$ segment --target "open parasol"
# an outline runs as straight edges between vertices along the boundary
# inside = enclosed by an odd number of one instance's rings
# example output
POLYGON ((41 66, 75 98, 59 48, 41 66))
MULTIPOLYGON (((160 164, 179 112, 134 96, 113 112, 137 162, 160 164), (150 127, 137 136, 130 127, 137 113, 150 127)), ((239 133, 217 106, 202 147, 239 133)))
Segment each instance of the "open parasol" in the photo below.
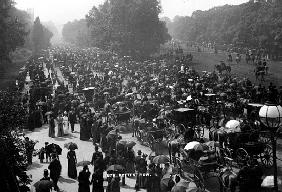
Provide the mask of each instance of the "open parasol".
POLYGON ((47 104, 44 102, 40 101, 36 103, 36 105, 41 106, 47 104))
POLYGON ((52 143, 53 144, 49 144, 47 147, 47 151, 48 150, 52 152, 54 148, 59 156, 60 155, 62 154, 62 149, 59 145, 52 143))
POLYGON ((163 164, 171 162, 170 161, 169 157, 168 157, 164 155, 159 155, 153 158, 153 163, 158 164, 163 164))
POLYGON ((209 93, 207 94, 205 94, 205 96, 210 97, 211 96, 215 96, 217 94, 209 93))
POLYGON ((202 144, 196 141, 191 141, 193 142, 190 142, 186 145, 184 149, 186 150, 190 150, 194 149, 196 151, 203 151, 203 147, 202 144))
POLYGON ((264 104, 254 103, 248 103, 249 106, 258 107, 262 107, 263 105, 264 104))
POLYGON ((76 166, 81 166, 90 165, 92 163, 89 161, 81 161, 79 162, 78 162, 76 166))
POLYGON ((177 112, 182 112, 193 111, 195 109, 185 108, 179 108, 174 110, 177 112))
POLYGON ((66 148, 72 150, 78 149, 78 147, 76 143, 70 142, 69 143, 65 143, 64 146, 66 148))
POLYGON ((112 165, 108 167, 106 171, 109 172, 120 172, 124 171, 124 167, 120 165, 114 164, 116 165, 112 165))
POLYGON ((50 115, 54 113, 51 111, 49 111, 45 113, 46 117, 48 115, 50 115))
POLYGON ((240 126, 240 122, 236 120, 231 120, 227 122, 224 129, 227 133, 241 132, 240 126))
POLYGON ((50 191, 54 185, 52 181, 45 180, 41 180, 37 182, 34 184, 35 190, 36 188, 36 192, 43 192, 50 191))

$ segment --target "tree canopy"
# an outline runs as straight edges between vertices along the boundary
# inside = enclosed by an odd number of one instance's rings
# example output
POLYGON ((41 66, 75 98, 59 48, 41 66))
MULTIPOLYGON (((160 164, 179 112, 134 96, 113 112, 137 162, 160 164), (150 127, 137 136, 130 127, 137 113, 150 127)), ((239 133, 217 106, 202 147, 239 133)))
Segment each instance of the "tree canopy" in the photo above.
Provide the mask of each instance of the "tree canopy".
POLYGON ((53 35, 53 33, 51 32, 45 27, 41 24, 39 17, 37 17, 34 22, 34 23, 32 31, 32 35, 33 49, 35 53, 36 53, 42 49, 45 49, 49 47, 50 45, 50 40, 53 35))
MULTIPOLYGON (((23 21, 20 20, 22 19, 15 14, 20 12, 16 12, 13 8, 14 2, 11 0, 1 0, 0 3, 0 61, 4 59, 9 60, 9 54, 10 52, 15 50, 17 48, 16 47, 24 45, 27 32, 25 28, 25 25, 23 21)), ((24 14, 21 11, 21 15, 24 14)))
POLYGON ((88 46, 89 44, 89 36, 87 24, 86 19, 83 19, 79 20, 75 20, 71 22, 66 23, 63 27, 62 32, 63 37, 64 41, 81 46, 88 46))
POLYGON ((147 56, 157 51, 161 45, 171 38, 170 37, 164 22, 159 20, 159 15, 161 11, 160 1, 156 0, 107 0, 104 4, 97 7, 94 6, 89 12, 86 17, 87 23, 90 30, 90 36, 92 45, 105 49, 110 49, 122 55, 130 55, 136 57, 142 57, 147 56))
POLYGON ((177 17, 171 22, 167 22, 167 26, 172 36, 177 39, 186 41, 207 42, 215 42, 219 44, 238 44, 247 47, 263 47, 270 50, 279 42, 282 43, 282 6, 281 2, 271 3, 264 1, 260 1, 255 3, 250 1, 250 2, 239 5, 227 5, 219 7, 216 7, 207 11, 195 11, 191 17, 177 17))

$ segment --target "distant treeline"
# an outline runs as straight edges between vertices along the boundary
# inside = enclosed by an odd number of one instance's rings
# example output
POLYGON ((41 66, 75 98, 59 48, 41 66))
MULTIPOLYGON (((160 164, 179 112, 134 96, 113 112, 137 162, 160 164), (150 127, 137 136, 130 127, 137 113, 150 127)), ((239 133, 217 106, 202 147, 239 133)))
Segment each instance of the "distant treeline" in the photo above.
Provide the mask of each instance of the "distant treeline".
POLYGON ((0 3, 0 68, 3 68, 2 64, 11 62, 10 54, 17 48, 20 47, 24 47, 28 48, 32 50, 36 53, 42 49, 44 49, 50 46, 50 40, 53 34, 45 27, 40 23, 40 19, 38 17, 33 23, 33 21, 29 14, 26 12, 15 8, 15 4, 13 0, 1 0, 0 3))
POLYGON ((160 45, 171 39, 164 22, 159 20, 159 15, 161 11, 160 1, 156 0, 106 0, 103 4, 97 7, 94 6, 88 13, 85 19, 77 21, 70 22, 64 25, 63 30, 63 37, 66 41, 77 45, 92 46, 98 47, 106 50, 110 50, 122 55, 129 55, 138 58, 145 57, 159 51, 160 45))
POLYGON ((282 49, 282 4, 280 0, 273 3, 269 1, 265 1, 253 2, 251 1, 240 5, 227 5, 219 7, 216 7, 207 11, 195 11, 191 17, 187 16, 184 17, 180 16, 175 17, 173 21, 168 18, 162 18, 162 20, 166 22, 169 32, 173 38, 183 41, 202 42, 208 42, 215 43, 219 45, 228 44, 232 44, 238 47, 261 48, 265 48, 269 53, 276 54, 282 49))

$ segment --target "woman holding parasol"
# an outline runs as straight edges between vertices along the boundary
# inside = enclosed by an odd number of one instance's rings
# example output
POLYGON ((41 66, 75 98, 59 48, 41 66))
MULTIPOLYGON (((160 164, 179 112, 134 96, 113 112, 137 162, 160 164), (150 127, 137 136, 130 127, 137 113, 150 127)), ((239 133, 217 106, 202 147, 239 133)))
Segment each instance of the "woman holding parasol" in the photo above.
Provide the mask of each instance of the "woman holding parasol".
POLYGON ((76 165, 77 161, 76 154, 74 150, 78 148, 77 145, 77 144, 70 142, 65 145, 66 148, 69 149, 68 154, 67 152, 68 166, 68 176, 71 178, 76 179, 77 177, 77 172, 76 165))

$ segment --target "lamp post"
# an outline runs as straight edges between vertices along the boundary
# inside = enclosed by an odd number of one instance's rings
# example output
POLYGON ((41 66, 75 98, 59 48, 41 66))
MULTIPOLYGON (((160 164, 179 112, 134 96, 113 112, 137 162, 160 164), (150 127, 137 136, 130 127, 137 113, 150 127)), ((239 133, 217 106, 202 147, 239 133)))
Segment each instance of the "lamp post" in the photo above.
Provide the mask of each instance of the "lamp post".
POLYGON ((275 135, 278 128, 281 122, 282 114, 282 108, 280 105, 276 105, 271 103, 266 103, 265 105, 260 108, 259 113, 260 121, 269 129, 271 133, 271 137, 273 153, 273 158, 274 178, 274 191, 278 191, 277 172, 277 166, 276 147, 276 142, 275 135))

